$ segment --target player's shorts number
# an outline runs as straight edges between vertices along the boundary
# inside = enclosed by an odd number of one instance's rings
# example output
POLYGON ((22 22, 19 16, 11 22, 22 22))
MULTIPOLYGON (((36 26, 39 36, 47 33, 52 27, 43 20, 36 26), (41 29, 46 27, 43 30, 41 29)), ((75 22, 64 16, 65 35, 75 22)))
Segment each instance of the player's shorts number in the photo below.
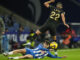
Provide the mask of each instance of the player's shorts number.
POLYGON ((53 11, 52 10, 50 17, 52 19, 56 20, 57 22, 58 18, 60 18, 60 14, 57 14, 53 11))

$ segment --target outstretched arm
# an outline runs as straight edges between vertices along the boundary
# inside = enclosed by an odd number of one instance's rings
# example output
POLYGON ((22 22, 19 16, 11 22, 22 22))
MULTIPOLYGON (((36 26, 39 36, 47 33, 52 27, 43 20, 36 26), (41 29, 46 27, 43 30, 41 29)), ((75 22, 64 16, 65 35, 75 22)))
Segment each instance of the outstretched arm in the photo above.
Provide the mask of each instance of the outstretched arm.
POLYGON ((49 51, 47 56, 53 58, 66 58, 66 56, 60 57, 52 55, 49 51))
POLYGON ((54 51, 55 56, 59 56, 58 55, 57 49, 50 49, 50 51, 54 51))
POLYGON ((44 3, 44 4, 48 9, 50 5, 50 3, 56 2, 55 1, 55 0, 51 0, 44 3))
POLYGON ((69 26, 70 25, 66 24, 65 17, 65 13, 63 13, 61 14, 62 20, 64 25, 69 28, 69 26))
POLYGON ((53 58, 63 58, 61 57, 56 56, 52 55, 49 51, 47 56, 53 58))

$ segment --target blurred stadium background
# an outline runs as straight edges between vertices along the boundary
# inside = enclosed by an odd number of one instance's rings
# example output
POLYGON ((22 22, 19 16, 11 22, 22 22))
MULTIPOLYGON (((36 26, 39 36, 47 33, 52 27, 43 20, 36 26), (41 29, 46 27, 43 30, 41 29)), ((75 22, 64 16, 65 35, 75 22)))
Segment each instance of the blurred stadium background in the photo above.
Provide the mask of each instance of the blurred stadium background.
MULTIPOLYGON (((0 0, 0 52, 8 51, 13 50, 19 48, 23 48, 22 44, 23 46, 24 42, 25 44, 27 40, 27 37, 30 33, 31 31, 35 32, 35 30, 42 26, 45 22, 47 19, 49 14, 49 10, 45 7, 44 7, 43 3, 48 0, 0 0), (4 47, 8 47, 6 49, 2 48, 4 47), (4 42, 1 41, 6 41, 4 42), (6 46, 5 43, 6 42, 6 46), (2 32, 4 33, 1 33, 2 32)), ((61 49, 66 48, 80 48, 80 0, 56 0, 56 2, 54 4, 57 2, 62 2, 63 4, 64 9, 63 7, 63 9, 66 13, 66 20, 69 25, 70 25, 71 29, 71 31, 64 26, 63 26, 62 22, 60 26, 61 26, 61 27, 57 29, 57 40, 58 40, 57 42, 59 43, 59 47, 57 47, 61 49), (69 38, 68 40, 70 40, 70 43, 68 44, 64 44, 63 41, 64 40, 66 39, 69 38), (72 36, 71 37, 71 38, 68 37, 72 36)))

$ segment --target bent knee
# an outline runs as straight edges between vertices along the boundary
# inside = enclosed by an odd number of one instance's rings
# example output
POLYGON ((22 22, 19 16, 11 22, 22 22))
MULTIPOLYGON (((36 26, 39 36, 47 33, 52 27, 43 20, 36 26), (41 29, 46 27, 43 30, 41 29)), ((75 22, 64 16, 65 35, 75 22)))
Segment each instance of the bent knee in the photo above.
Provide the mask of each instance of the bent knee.
POLYGON ((17 50, 19 53, 25 54, 26 53, 26 49, 21 49, 17 50))

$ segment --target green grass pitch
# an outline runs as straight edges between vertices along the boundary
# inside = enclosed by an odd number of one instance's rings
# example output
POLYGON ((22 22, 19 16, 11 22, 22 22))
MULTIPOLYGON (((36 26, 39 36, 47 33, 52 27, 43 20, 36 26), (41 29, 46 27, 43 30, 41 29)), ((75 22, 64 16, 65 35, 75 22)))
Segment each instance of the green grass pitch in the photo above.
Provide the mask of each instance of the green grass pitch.
MULTIPOLYGON (((61 49, 63 50, 58 50, 58 55, 61 56, 67 56, 67 58, 57 59, 59 58, 52 58, 46 57, 42 59, 18 59, 21 60, 80 60, 80 49, 61 49)), ((6 57, 1 54, 0 55, 0 60, 8 60, 8 57, 6 57)), ((15 56, 20 56, 20 54, 16 54, 18 55, 12 55, 15 56)), ((52 53, 53 55, 53 52, 52 53)))

